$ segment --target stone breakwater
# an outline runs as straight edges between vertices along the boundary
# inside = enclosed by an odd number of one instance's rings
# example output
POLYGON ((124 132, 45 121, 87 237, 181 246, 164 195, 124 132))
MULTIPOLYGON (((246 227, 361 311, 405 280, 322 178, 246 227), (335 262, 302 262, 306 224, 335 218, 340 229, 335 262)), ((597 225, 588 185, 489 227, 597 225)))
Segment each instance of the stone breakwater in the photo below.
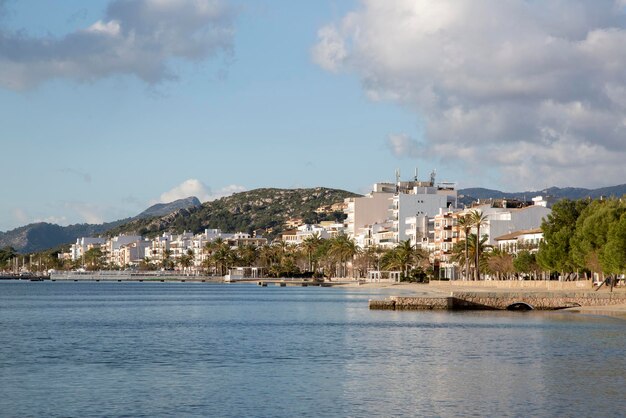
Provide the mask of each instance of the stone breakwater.
POLYGON ((454 292, 448 297, 408 297, 394 296, 384 300, 369 300, 369 308, 377 310, 450 310, 454 309, 463 310, 501 310, 510 309, 522 305, 529 309, 546 310, 552 310, 586 306, 601 306, 626 304, 626 293, 570 292, 566 293, 558 292, 454 292))
POLYGON ((393 296, 388 299, 382 300, 369 300, 369 309, 390 310, 431 310, 452 309, 450 297, 403 297, 393 296))

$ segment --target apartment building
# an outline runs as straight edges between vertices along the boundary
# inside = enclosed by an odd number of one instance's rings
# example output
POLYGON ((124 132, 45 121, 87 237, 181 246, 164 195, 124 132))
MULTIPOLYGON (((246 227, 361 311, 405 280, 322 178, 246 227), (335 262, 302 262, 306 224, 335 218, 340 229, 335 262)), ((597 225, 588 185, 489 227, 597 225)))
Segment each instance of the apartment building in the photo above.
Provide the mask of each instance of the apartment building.
POLYGON ((359 246, 367 246, 370 241, 381 242, 385 245, 396 246, 399 242, 409 239, 416 244, 418 234, 423 237, 428 235, 426 229, 422 227, 424 223, 423 218, 433 218, 442 209, 446 210, 457 206, 457 193, 454 183, 444 182, 436 184, 434 172, 428 181, 418 181, 417 176, 411 181, 399 181, 399 173, 396 183, 375 183, 372 192, 363 197, 349 198, 345 200, 346 206, 346 228, 348 235, 354 238, 359 246), (391 222, 391 227, 388 231, 387 222, 391 222))
POLYGON ((99 248, 106 243, 106 239, 97 237, 82 237, 77 239, 76 243, 71 245, 69 254, 69 258, 73 261, 80 260, 87 251, 93 248, 99 248))
POLYGON ((543 232, 540 227, 536 229, 517 231, 495 238, 496 244, 500 250, 515 254, 522 250, 527 250, 531 252, 537 252, 539 245, 543 240, 543 232))

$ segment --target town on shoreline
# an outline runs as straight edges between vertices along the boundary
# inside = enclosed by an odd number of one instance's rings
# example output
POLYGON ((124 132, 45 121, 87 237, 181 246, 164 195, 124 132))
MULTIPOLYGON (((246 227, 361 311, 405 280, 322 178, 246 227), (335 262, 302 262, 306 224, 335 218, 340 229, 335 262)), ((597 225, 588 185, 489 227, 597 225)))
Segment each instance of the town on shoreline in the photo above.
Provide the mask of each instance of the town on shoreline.
POLYGON ((202 232, 165 233, 151 238, 133 234, 79 238, 68 250, 52 254, 15 255, 4 264, 6 274, 43 276, 62 271, 86 272, 104 270, 172 275, 236 278, 289 278, 380 283, 425 282, 436 280, 473 283, 508 281, 590 281, 596 286, 623 286, 626 257, 619 250, 626 247, 626 214, 626 205, 619 199, 557 201, 549 196, 536 196, 527 201, 508 199, 491 199, 461 208, 458 204, 459 197, 454 182, 436 182, 434 171, 426 182, 416 177, 402 182, 398 172, 396 182, 375 183, 370 193, 318 208, 318 213, 343 212, 344 222, 331 221, 309 224, 302 219, 288 219, 282 232, 271 242, 267 230, 240 232, 224 232, 219 229, 206 229, 202 232))

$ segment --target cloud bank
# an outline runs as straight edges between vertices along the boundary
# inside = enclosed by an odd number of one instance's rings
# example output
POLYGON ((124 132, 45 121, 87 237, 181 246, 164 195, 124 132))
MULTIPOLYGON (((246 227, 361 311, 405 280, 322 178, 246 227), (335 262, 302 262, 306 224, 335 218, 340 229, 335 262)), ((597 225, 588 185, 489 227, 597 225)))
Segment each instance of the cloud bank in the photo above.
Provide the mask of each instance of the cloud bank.
POLYGON ((158 200, 150 203, 169 203, 176 200, 194 196, 198 198, 202 202, 210 201, 239 192, 246 191, 245 187, 237 185, 229 185, 214 192, 206 185, 198 179, 189 179, 168 191, 163 193, 158 200))
MULTIPOLYGON (((104 18, 87 27, 60 38, 52 37, 30 37, 24 31, 12 32, 0 28, 0 85, 13 90, 27 89, 52 78, 64 78, 82 81, 92 81, 114 75, 133 75, 149 84, 156 84, 162 81, 176 78, 175 74, 169 67, 170 60, 177 59, 192 61, 200 61, 222 52, 231 53, 234 33, 233 26, 234 12, 221 0, 114 0, 109 3, 104 18)), ((4 2, 0 2, 0 16, 2 12, 4 2)))
POLYGON ((440 159, 442 163, 461 164, 478 179, 486 169, 499 173, 502 182, 512 187, 542 187, 554 185, 596 186, 624 182, 626 178, 626 88, 626 20, 623 1, 603 0, 543 0, 481 0, 473 1, 435 0, 399 0, 389 1, 363 0, 358 9, 319 30, 317 43, 312 50, 312 58, 319 66, 332 72, 346 72, 358 75, 367 94, 373 100, 391 101, 412 109, 424 124, 424 138, 418 142, 404 134, 387 137, 387 145, 394 155, 440 159))

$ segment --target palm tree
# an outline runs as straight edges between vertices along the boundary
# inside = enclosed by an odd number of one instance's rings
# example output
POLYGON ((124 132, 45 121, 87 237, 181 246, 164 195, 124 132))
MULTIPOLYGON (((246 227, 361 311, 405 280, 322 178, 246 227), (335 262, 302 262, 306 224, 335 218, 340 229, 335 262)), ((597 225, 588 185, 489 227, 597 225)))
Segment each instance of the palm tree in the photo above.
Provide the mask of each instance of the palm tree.
POLYGON ((469 273, 468 250, 468 242, 467 238, 472 227, 472 221, 470 215, 466 214, 467 215, 460 216, 457 221, 457 224, 464 234, 465 254, 465 275, 464 279, 469 281, 469 273))
POLYGON ((412 246, 410 240, 406 239, 408 240, 401 241, 398 246, 394 250, 394 252, 398 261, 404 277, 408 277, 409 266, 411 265, 416 257, 414 250, 416 248, 412 246))
POLYGON ((103 253, 100 248, 95 247, 88 250, 84 253, 84 257, 86 265, 90 270, 97 270, 101 267, 102 263, 103 253))
POLYGON ((232 267, 232 263, 234 260, 234 253, 228 244, 221 240, 218 244, 216 239, 217 246, 212 255, 212 257, 216 265, 216 268, 219 267, 219 274, 224 276, 225 269, 232 267))
POLYGON ((339 234, 331 239, 331 244, 329 250, 329 255, 339 262, 341 272, 340 273, 340 277, 346 277, 347 270, 347 266, 346 264, 348 260, 353 260, 354 256, 359 253, 359 249, 354 240, 349 238, 346 234, 339 234))
POLYGON ((269 270, 275 261, 275 255, 274 248, 270 245, 266 244, 258 249, 259 255, 259 261, 261 265, 269 270))
POLYGON ((247 244, 237 248, 236 253, 236 257, 243 266, 253 266, 256 261, 258 257, 258 252, 256 247, 249 244, 247 244))
POLYGON ((386 269, 396 269, 401 271, 404 279, 408 278, 410 269, 419 265, 423 260, 427 259, 427 256, 423 250, 411 245, 410 240, 400 241, 400 244, 383 256, 383 262, 386 269))
POLYGON ((178 262, 180 266, 183 270, 184 271, 192 265, 193 261, 193 252, 191 249, 187 249, 189 250, 179 258, 178 262))
POLYGON ((308 259, 308 270, 315 272, 316 269, 313 268, 313 256, 317 251, 321 245, 322 239, 317 231, 312 234, 313 235, 308 236, 303 240, 301 245, 302 249, 306 252, 308 259))
POLYGON ((168 269, 171 263, 170 258, 172 254, 172 251, 170 250, 164 250, 163 252, 163 256, 161 264, 164 269, 168 269))
POLYGON ((153 269, 152 262, 151 264, 151 259, 148 257, 144 257, 141 261, 139 266, 140 268, 140 270, 148 270, 148 271, 153 269))
MULTIPOLYGON (((483 215, 481 211, 476 210, 472 210, 468 214, 470 218, 472 226, 476 227, 476 235, 480 241, 481 240, 480 235, 480 227, 486 224, 487 219, 486 215, 483 215)), ((480 280, 479 264, 480 258, 481 249, 479 245, 475 254, 475 267, 476 265, 475 274, 475 279, 476 281, 480 280)))
POLYGON ((375 266, 377 271, 380 271, 380 262, 383 255, 385 254, 386 250, 378 245, 374 245, 367 248, 366 252, 376 264, 375 266))
POLYGON ((474 262, 475 276, 476 274, 476 270, 480 270, 484 259, 483 253, 484 255, 485 250, 488 246, 486 244, 487 236, 483 235, 477 243, 477 234, 470 234, 468 237, 468 244, 470 257, 474 262), (475 256, 478 254, 478 257, 475 256))
POLYGON ((495 274, 498 280, 504 279, 508 280, 510 276, 515 270, 513 262, 513 256, 509 253, 497 248, 492 251, 486 259, 486 264, 490 272, 495 274))

